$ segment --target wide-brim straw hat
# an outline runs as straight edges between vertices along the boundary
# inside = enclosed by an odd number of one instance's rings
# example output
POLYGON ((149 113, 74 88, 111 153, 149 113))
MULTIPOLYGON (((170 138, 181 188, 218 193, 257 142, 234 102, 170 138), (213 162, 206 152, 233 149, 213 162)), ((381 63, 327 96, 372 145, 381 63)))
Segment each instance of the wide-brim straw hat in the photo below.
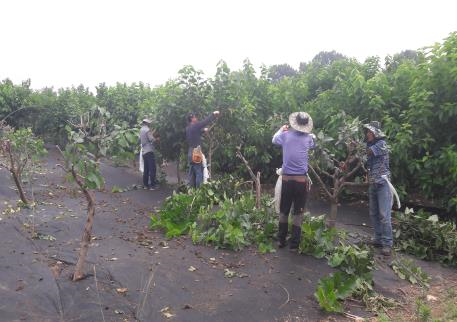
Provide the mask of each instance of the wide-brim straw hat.
POLYGON ((305 133, 311 133, 311 132, 313 128, 313 121, 311 117, 308 113, 304 112, 295 112, 289 115, 289 123, 291 127, 297 131, 305 133))
POLYGON ((386 136, 381 129, 381 125, 380 122, 376 121, 371 121, 370 123, 366 124, 363 125, 364 128, 372 132, 377 139, 386 137, 386 136))

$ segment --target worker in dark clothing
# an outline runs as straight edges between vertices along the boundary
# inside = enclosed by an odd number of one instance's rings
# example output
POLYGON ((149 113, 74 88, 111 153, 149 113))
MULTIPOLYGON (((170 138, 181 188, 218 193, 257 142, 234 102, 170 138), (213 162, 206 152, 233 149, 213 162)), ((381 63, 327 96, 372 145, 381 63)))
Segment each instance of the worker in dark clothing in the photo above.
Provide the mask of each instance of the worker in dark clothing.
POLYGON ((186 128, 186 138, 188 145, 189 176, 189 184, 191 187, 198 188, 202 184, 203 180, 203 166, 202 162, 201 141, 201 137, 203 133, 207 131, 206 126, 211 123, 214 119, 220 115, 219 111, 215 111, 205 119, 199 122, 195 113, 189 113, 187 119, 188 124, 186 128))

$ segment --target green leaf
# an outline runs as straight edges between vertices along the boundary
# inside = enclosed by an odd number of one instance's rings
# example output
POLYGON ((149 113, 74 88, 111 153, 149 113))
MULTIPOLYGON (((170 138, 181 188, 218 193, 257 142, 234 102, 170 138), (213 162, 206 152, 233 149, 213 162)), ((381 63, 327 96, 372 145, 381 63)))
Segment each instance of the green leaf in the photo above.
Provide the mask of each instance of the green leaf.
POLYGON ((427 220, 433 223, 437 223, 439 220, 438 216, 436 215, 431 215, 427 220))
POLYGON ((328 263, 331 267, 338 267, 342 263, 345 258, 343 254, 337 253, 335 253, 329 258, 328 263))
POLYGON ((90 189, 97 189, 102 187, 103 185, 103 178, 98 174, 94 172, 90 172, 86 178, 86 182, 89 184, 87 184, 90 189))

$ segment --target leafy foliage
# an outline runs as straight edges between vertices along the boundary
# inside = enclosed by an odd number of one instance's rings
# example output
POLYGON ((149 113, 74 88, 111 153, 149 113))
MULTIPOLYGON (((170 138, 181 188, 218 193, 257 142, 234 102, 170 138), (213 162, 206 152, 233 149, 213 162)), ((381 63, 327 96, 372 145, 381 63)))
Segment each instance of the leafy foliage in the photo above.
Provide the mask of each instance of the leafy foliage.
POLYGON ((327 277, 320 278, 317 289, 314 295, 318 301, 321 308, 328 312, 343 312, 342 300, 352 295, 356 289, 360 286, 360 281, 357 276, 348 274, 343 272, 336 272, 327 277))
POLYGON ((325 223, 325 217, 326 216, 322 215, 318 217, 314 217, 306 216, 303 224, 302 225, 302 230, 301 241, 299 247, 299 252, 302 253, 312 255, 317 258, 321 258, 325 256, 333 250, 337 235, 337 230, 333 227, 327 227, 325 223))
POLYGON ((196 220, 201 208, 211 205, 215 206, 226 199, 236 199, 240 197, 244 184, 231 176, 227 176, 218 180, 214 180, 202 186, 198 189, 190 189, 184 185, 180 193, 175 193, 166 199, 157 213, 151 216, 150 229, 164 229, 168 238, 172 238, 187 233, 192 223, 196 220))
POLYGON ((414 265, 414 262, 410 259, 401 258, 395 260, 390 264, 393 270, 397 275, 401 279, 409 281, 412 284, 418 284, 423 287, 429 287, 429 283, 431 279, 429 275, 426 273, 418 266, 414 265))
POLYGON ((317 179, 323 189, 326 193, 332 204, 331 212, 328 218, 329 225, 334 225, 337 214, 337 205, 339 201, 340 195, 348 185, 355 185, 363 181, 362 177, 365 173, 363 165, 366 159, 365 147, 363 141, 363 134, 361 130, 362 124, 358 118, 348 118, 344 112, 340 112, 332 117, 326 126, 332 134, 336 132, 337 137, 333 138, 326 135, 321 130, 316 137, 317 145, 313 152, 311 162, 309 168, 311 172, 317 179))
POLYGON ((440 221, 437 215, 432 215, 420 209, 417 213, 395 213, 395 224, 394 228, 396 245, 398 249, 414 255, 422 259, 440 261, 451 266, 457 266, 457 230, 455 222, 448 222, 440 221))
POLYGON ((38 159, 44 156, 47 152, 44 147, 44 144, 42 140, 34 136, 31 129, 29 128, 14 129, 0 122, 0 165, 9 171, 18 189, 19 196, 24 204, 29 204, 22 185, 23 174, 28 171, 32 171, 35 163, 38 159))
POLYGON ((167 238, 171 238, 182 235, 187 233, 196 216, 198 209, 203 204, 194 201, 197 199, 197 195, 188 194, 176 193, 169 197, 168 197, 162 205, 160 211, 160 217, 151 216, 150 228, 153 229, 161 228, 165 230, 167 238))
POLYGON ((192 224, 191 231, 192 239, 194 243, 212 244, 219 248, 226 248, 235 250, 239 250, 246 246, 254 243, 259 245, 260 252, 268 252, 273 251, 271 240, 276 229, 276 216, 271 209, 271 204, 264 203, 260 209, 256 209, 256 200, 252 193, 248 192, 239 197, 237 200, 230 199, 226 199, 220 204, 218 209, 214 211, 212 205, 201 209, 198 215, 196 222, 192 224))
POLYGON ((210 185, 205 185, 198 189, 191 189, 186 193, 174 193, 163 202, 158 213, 151 216, 150 229, 162 229, 165 231, 167 238, 171 238, 186 234, 187 234, 192 224, 196 219, 200 209, 219 202, 220 196, 216 195, 210 185))
POLYGON ((338 268, 350 275, 355 275, 359 277, 363 277, 365 281, 366 280, 371 280, 371 271, 373 270, 374 266, 373 254, 368 248, 364 247, 359 247, 356 245, 346 245, 342 243, 333 250, 332 254, 328 256, 328 264, 332 267, 338 268))
POLYGON ((249 244, 258 244, 261 252, 273 252, 272 239, 273 235, 277 228, 277 219, 271 208, 271 198, 264 198, 260 209, 256 209, 256 201, 251 192, 246 192, 241 189, 245 184, 229 176, 203 185, 198 189, 190 189, 184 192, 174 194, 166 199, 157 214, 152 215, 150 225, 150 229, 164 229, 167 237, 171 238, 185 234, 190 233, 194 243, 210 244, 217 247, 238 250, 249 244))
POLYGON ((431 308, 424 299, 420 298, 419 298, 417 299, 416 300, 416 314, 419 321, 423 322, 427 322, 431 320, 432 310, 431 308))
POLYGON ((68 131, 68 143, 63 151, 59 149, 65 160, 65 166, 61 166, 64 170, 76 183, 81 190, 86 199, 87 205, 87 219, 84 227, 78 259, 73 277, 73 281, 78 281, 84 277, 84 266, 90 244, 93 224, 95 215, 95 196, 94 189, 100 189, 104 187, 104 179, 100 172, 99 161, 102 157, 105 157, 116 134, 116 131, 110 131, 108 124, 111 118, 111 114, 103 108, 94 105, 88 112, 81 115, 79 125, 69 121, 73 128, 68 125, 64 128, 68 131))
POLYGON ((110 144, 109 154, 112 156, 113 161, 117 164, 121 164, 129 160, 133 160, 137 156, 140 151, 139 139, 138 137, 139 129, 135 127, 136 128, 124 128, 115 124, 114 131, 112 135, 112 141, 110 144))
MULTIPOLYGON (((344 162, 347 155, 341 144, 336 144, 341 127, 357 118, 359 122, 380 121, 391 147, 391 161, 392 181, 398 189, 406 193, 418 193, 437 206, 445 208, 450 212, 457 210, 457 133, 454 128, 457 121, 457 62, 456 55, 457 33, 453 32, 442 42, 417 51, 406 51, 386 57, 384 67, 379 57, 370 57, 362 63, 336 52, 320 52, 309 62, 301 64, 298 72, 284 64, 262 67, 259 74, 252 65, 247 59, 240 70, 230 70, 224 61, 219 62, 214 77, 207 77, 191 66, 186 66, 179 71, 177 77, 154 89, 142 84, 117 84, 113 86, 99 85, 95 95, 83 86, 56 90, 50 89, 32 90, 30 79, 16 85, 8 78, 0 82, 0 119, 8 116, 7 122, 14 127, 31 127, 34 133, 48 140, 65 144, 65 123, 88 111, 96 104, 111 114, 112 123, 108 124, 108 133, 115 123, 125 129, 137 126, 138 120, 147 115, 153 116, 155 126, 161 139, 160 151, 166 160, 181 160, 185 150, 184 137, 185 115, 192 110, 203 117, 216 109, 221 110, 221 117, 205 141, 205 151, 211 151, 214 157, 211 161, 212 173, 227 171, 238 175, 247 173, 234 158, 237 147, 241 146, 243 155, 249 160, 254 172, 260 171, 264 182, 275 176, 273 170, 281 165, 280 150, 271 145, 271 134, 284 123, 291 112, 305 109, 313 117, 316 133, 322 132, 334 141, 321 142, 333 159, 344 162)), ((334 174, 318 160, 322 171, 334 174)), ((326 177, 324 184, 331 185, 331 178, 326 177)), ((361 178, 357 171, 353 178, 361 178)), ((333 161, 332 166, 340 166, 333 161)))
MULTIPOLYGON (((63 154, 67 169, 75 180, 75 176, 83 180, 82 181, 84 188, 89 189, 101 189, 104 185, 104 179, 100 173, 99 164, 95 156, 92 152, 94 147, 102 145, 100 144, 92 145, 92 150, 86 145, 87 137, 85 133, 81 131, 74 131, 68 125, 67 127, 69 142, 65 147, 63 154)), ((98 151, 97 155, 101 156, 102 151, 98 151)))
POLYGON ((328 276, 320 279, 317 289, 314 295, 318 301, 321 308, 328 312, 343 312, 343 301, 348 297, 353 296, 362 299, 369 306, 375 308, 373 298, 377 298, 380 306, 386 305, 390 305, 391 301, 380 296, 373 291, 372 286, 372 275, 371 273, 374 268, 373 251, 363 246, 359 246, 346 242, 344 232, 337 232, 335 228, 326 226, 324 216, 317 217, 306 217, 305 221, 302 226, 302 237, 299 249, 301 253, 309 254, 319 258, 326 257, 330 266, 341 270, 328 276), (337 238, 341 239, 338 246, 335 246, 337 238))
MULTIPOLYGON (((28 165, 30 166, 29 162, 35 162, 45 155, 46 151, 44 147, 44 142, 39 138, 35 137, 31 129, 27 128, 14 129, 10 127, 0 125, 0 146, 2 154, 2 163, 6 164, 5 158, 7 154, 11 154, 14 164, 13 166, 18 168, 22 173, 28 165)), ((9 168, 8 164, 2 166, 9 168)))

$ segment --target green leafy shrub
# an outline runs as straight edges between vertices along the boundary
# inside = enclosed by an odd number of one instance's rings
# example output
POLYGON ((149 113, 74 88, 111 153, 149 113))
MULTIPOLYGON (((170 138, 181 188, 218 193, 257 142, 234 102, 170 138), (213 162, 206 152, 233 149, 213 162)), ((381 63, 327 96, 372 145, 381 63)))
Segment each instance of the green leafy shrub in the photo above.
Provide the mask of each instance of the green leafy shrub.
POLYGON ((451 266, 457 266, 457 230, 455 222, 440 221, 437 215, 432 215, 420 209, 416 214, 412 213, 407 214, 399 212, 395 213, 395 224, 394 229, 396 246, 398 249, 414 255, 422 259, 439 261, 451 266))
POLYGON ((123 128, 117 125, 114 125, 114 130, 112 136, 112 141, 110 145, 109 153, 112 157, 112 161, 113 161, 115 165, 124 165, 128 161, 134 160, 134 159, 140 151, 139 136, 138 138, 139 129, 135 128, 123 128))
POLYGON ((431 320, 431 317, 432 311, 430 307, 426 302, 424 299, 419 298, 419 299, 416 300, 416 314, 419 321, 423 322, 427 322, 431 320))
POLYGON ((150 229, 156 229, 160 228, 164 229, 168 238, 172 238, 187 233, 191 223, 195 217, 195 209, 192 201, 195 200, 195 196, 188 194, 173 194, 172 196, 167 198, 162 205, 160 211, 160 217, 152 215, 150 225, 149 224, 150 229))
MULTIPOLYGON (((238 249, 244 243, 242 235, 239 229, 240 225, 239 221, 243 221, 243 227, 251 223, 255 226, 256 222, 263 223, 264 217, 255 210, 255 200, 252 206, 252 197, 250 193, 244 192, 243 187, 247 187, 244 183, 231 176, 227 176, 218 180, 212 181, 203 185, 197 189, 189 189, 183 186, 180 193, 175 193, 166 199, 157 213, 151 216, 150 229, 164 229, 166 233, 167 238, 171 238, 188 233, 192 225, 193 227, 193 234, 196 234, 196 229, 207 237, 195 238, 201 242, 209 238, 204 230, 207 228, 212 228, 216 222, 223 224, 218 233, 219 235, 223 230, 226 234, 223 243, 218 246, 224 247, 225 241, 234 249, 238 249), (195 221, 199 221, 194 225, 195 221)), ((270 225, 265 225, 267 232, 272 234, 275 228, 270 225)), ((214 242, 215 235, 208 242, 214 242)), ((260 243, 262 238, 257 236, 260 243)))
POLYGON ((272 201, 270 197, 264 196, 261 200, 261 208, 257 209, 255 196, 251 192, 244 189, 249 187, 246 183, 238 180, 231 176, 226 176, 203 185, 197 189, 190 189, 182 186, 179 193, 175 193, 166 199, 158 212, 151 217, 150 229, 164 229, 168 239, 191 232, 193 242, 199 244, 210 244, 220 248, 239 250, 248 245, 254 244, 259 245, 259 249, 262 253, 274 251, 272 240, 273 236, 277 229, 277 217, 272 210, 272 201))
POLYGON ((47 153, 42 140, 34 136, 30 128, 24 128, 14 129, 6 125, 0 120, 0 167, 4 167, 9 171, 17 189, 22 202, 27 206, 29 201, 28 202, 23 186, 23 175, 31 172, 35 170, 33 166, 37 161, 47 153))
MULTIPOLYGON (((343 302, 346 298, 351 296, 359 298, 368 306, 373 306, 374 298, 380 298, 381 297, 372 290, 372 271, 374 267, 373 252, 365 246, 359 246, 347 243, 342 232, 338 233, 334 227, 328 228, 325 224, 325 219, 323 215, 319 217, 310 217, 306 219, 302 227, 302 240, 300 246, 300 252, 312 255, 318 258, 327 257, 329 266, 340 269, 341 270, 328 276, 320 279, 315 295, 322 309, 328 312, 343 312, 343 302), (337 237, 340 238, 340 244, 335 246, 337 237)), ((382 303, 388 303, 387 299, 383 299, 382 303)))
POLYGON ((276 217, 264 202, 262 208, 257 210, 255 196, 251 193, 245 193, 238 200, 226 199, 220 203, 218 208, 215 212, 211 205, 205 208, 201 208, 196 221, 192 224, 191 229, 192 239, 194 243, 211 244, 219 248, 226 248, 235 250, 239 250, 248 245, 253 244, 259 244, 259 250, 262 252, 269 252, 273 250, 271 243, 271 239, 276 229, 276 217))
POLYGON ((191 225, 196 219, 201 207, 205 207, 209 204, 211 205, 219 201, 212 190, 212 189, 205 187, 205 189, 191 190, 187 193, 175 193, 164 201, 158 213, 151 216, 150 229, 164 229, 167 238, 173 238, 187 233, 191 225))
POLYGON ((316 217, 305 216, 304 224, 302 224, 302 230, 301 241, 299 247, 299 252, 306 254, 311 255, 317 258, 322 258, 328 254, 334 248, 335 242, 337 235, 337 230, 333 227, 327 227, 325 221, 325 215, 320 216, 316 217))
POLYGON ((352 295, 357 288, 360 287, 360 280, 357 276, 348 274, 343 272, 335 272, 326 277, 324 277, 319 280, 317 289, 314 295, 318 301, 321 308, 328 312, 343 312, 343 306, 342 301, 346 298, 352 295))
POLYGON ((423 271, 420 267, 416 266, 411 259, 407 259, 401 258, 403 259, 396 259, 390 264, 393 270, 400 279, 406 280, 413 284, 417 284, 423 287, 429 287, 429 283, 431 279, 429 275, 423 271))
POLYGON ((374 267, 373 253, 369 249, 365 247, 359 247, 356 245, 347 245, 341 244, 333 250, 332 254, 328 256, 328 262, 329 266, 343 270, 346 274, 362 277, 366 280, 371 280, 371 272, 374 267))

